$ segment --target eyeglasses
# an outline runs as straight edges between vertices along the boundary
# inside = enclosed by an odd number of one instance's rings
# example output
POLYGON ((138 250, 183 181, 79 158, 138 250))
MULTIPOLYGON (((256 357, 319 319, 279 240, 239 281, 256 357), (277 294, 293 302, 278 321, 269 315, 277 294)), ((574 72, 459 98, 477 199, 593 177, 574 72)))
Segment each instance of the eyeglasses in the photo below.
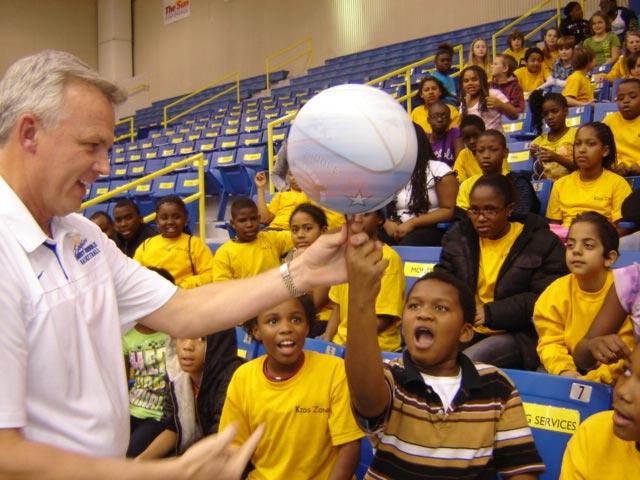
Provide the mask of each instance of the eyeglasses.
POLYGON ((468 214, 475 217, 482 215, 486 218, 492 218, 496 216, 500 212, 505 209, 504 207, 500 208, 489 207, 480 209, 472 207, 467 210, 468 214))
POLYGON ((429 117, 435 119, 450 119, 450 113, 432 113, 434 114, 430 114, 429 117))

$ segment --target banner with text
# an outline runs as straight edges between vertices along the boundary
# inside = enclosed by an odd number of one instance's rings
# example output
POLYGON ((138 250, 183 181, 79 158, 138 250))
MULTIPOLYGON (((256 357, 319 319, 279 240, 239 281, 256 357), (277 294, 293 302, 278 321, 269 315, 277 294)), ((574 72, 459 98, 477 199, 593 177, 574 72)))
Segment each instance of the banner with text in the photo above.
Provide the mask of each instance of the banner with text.
POLYGON ((164 0, 164 23, 165 25, 182 19, 190 16, 190 0, 164 0))

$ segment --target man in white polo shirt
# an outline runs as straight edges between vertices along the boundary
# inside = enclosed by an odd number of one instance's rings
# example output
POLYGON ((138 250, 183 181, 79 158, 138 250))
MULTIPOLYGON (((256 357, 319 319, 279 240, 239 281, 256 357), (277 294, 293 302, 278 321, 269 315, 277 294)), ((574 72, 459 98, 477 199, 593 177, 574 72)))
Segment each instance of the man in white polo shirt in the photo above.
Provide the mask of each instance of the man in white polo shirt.
MULTIPOLYGON (((271 305, 316 286, 346 281, 343 253, 345 233, 328 236, 288 265, 246 280, 213 284, 190 290, 181 290, 122 254, 91 222, 73 213, 79 208, 87 186, 110 171, 108 151, 113 141, 114 105, 124 100, 124 94, 72 55, 63 52, 45 51, 15 62, 0 83, 0 268, 3 280, 0 294, 0 477, 75 479, 85 478, 160 479, 238 478, 261 435, 262 428, 238 451, 228 447, 236 431, 232 428, 200 442, 180 458, 161 462, 133 462, 122 459, 128 443, 128 404, 120 336, 135 321, 177 337, 193 338, 236 325, 271 305)), ((352 244, 364 243, 363 234, 353 236, 352 244)))

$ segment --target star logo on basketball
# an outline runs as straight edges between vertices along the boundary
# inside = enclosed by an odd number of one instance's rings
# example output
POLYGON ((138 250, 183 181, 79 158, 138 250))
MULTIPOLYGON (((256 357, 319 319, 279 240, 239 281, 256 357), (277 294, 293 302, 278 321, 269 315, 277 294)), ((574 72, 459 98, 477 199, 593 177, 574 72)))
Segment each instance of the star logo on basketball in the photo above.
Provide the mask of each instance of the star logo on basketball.
POLYGON ((351 206, 360 205, 364 206, 367 205, 367 200, 371 198, 372 197, 364 196, 361 191, 360 189, 355 196, 348 197, 351 201, 351 206))

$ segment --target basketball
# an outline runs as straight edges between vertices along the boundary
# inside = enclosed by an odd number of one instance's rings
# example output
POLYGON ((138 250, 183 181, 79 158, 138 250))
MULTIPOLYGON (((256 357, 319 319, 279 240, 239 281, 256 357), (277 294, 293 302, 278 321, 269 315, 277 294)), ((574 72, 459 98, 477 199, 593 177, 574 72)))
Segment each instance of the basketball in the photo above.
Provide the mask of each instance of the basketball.
POLYGON ((330 88, 313 97, 299 112, 291 128, 287 142, 287 156, 290 169, 300 187, 310 199, 329 209, 347 214, 370 212, 383 207, 408 183, 414 169, 417 153, 417 141, 414 127, 407 113, 395 99, 379 89, 364 85, 350 84, 330 88))

